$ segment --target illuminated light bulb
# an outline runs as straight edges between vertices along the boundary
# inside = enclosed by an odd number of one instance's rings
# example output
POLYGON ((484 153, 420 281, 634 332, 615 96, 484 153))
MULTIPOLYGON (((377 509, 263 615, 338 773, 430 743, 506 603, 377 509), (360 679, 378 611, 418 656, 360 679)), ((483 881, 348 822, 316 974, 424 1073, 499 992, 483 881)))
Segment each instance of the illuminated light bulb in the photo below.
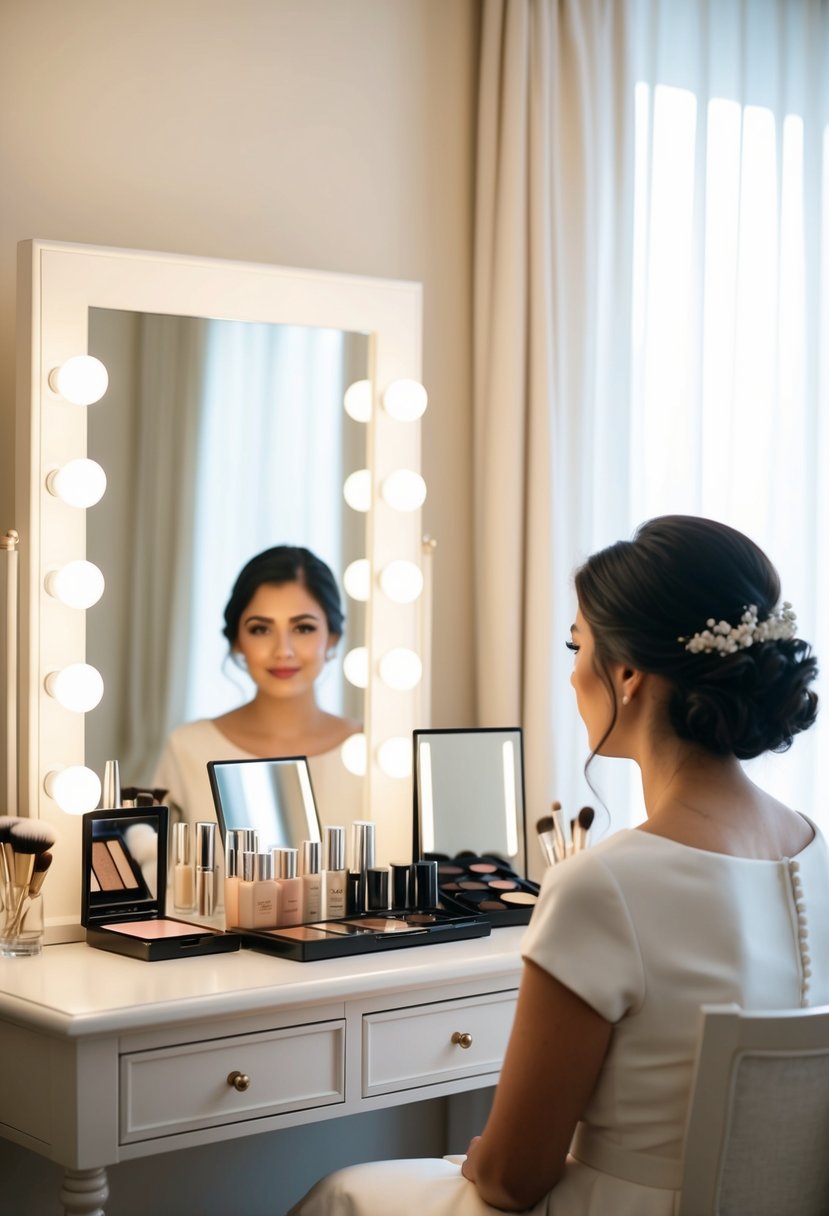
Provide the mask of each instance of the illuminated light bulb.
POLYGON ((378 748, 377 757, 380 768, 387 776, 398 779, 408 777, 412 770, 412 745, 411 740, 401 736, 397 736, 385 740, 378 748))
POLYGON ((413 379, 398 379, 389 384, 383 395, 383 404, 389 415, 399 421, 413 421, 421 417, 427 408, 428 396, 426 389, 421 383, 413 379))
POLYGON ((371 473, 367 468, 356 471, 349 475, 344 484, 343 491, 346 502, 352 509, 362 512, 367 512, 371 506, 371 473))
POLYGON ((342 745, 340 754, 343 764, 348 771, 357 776, 364 776, 367 769, 367 741, 364 733, 357 733, 346 739, 342 745))
POLYGON ((385 566, 380 575, 380 584, 383 591, 391 601, 402 604, 414 602, 422 593, 424 582, 421 570, 415 563, 402 559, 397 559, 385 566))
POLYGON ((47 793, 65 813, 75 815, 85 814, 98 806, 101 794, 101 783, 97 774, 92 770, 84 766, 70 766, 59 770, 51 771, 46 777, 44 784, 47 793))
POLYGON ((403 512, 414 511, 422 505, 426 497, 426 487, 425 482, 419 474, 413 471, 405 469, 399 469, 389 475, 384 481, 382 487, 382 497, 387 504, 394 509, 403 512))
POLYGON ((368 657, 367 647, 355 647, 346 654, 343 661, 343 670, 346 677, 353 686, 365 689, 369 682, 368 657))
POLYGON ((85 560, 75 560, 46 575, 45 586, 48 593, 71 608, 86 609, 98 602, 103 594, 105 584, 103 575, 97 566, 85 560))
POLYGON ((82 458, 69 461, 63 466, 50 472, 46 480, 47 488, 51 494, 73 507, 86 508, 93 506, 99 502, 105 493, 107 483, 105 471, 98 463, 90 459, 82 458))
POLYGON ((108 388, 108 374, 105 366, 99 359, 89 355, 78 355, 69 359, 58 368, 53 369, 49 374, 48 383, 53 392, 72 404, 81 405, 90 405, 101 399, 108 388))
POLYGON ((361 423, 366 423, 370 421, 372 414, 372 382, 364 378, 351 384, 345 392, 343 402, 346 413, 354 420, 361 423))
POLYGON ((344 571, 343 580, 346 591, 351 598, 357 601, 365 602, 369 599, 371 586, 371 573, 369 559, 357 559, 349 564, 344 571))
POLYGON ((85 713, 93 709, 100 703, 104 690, 103 679, 96 668, 85 663, 75 663, 48 675, 45 681, 46 690, 52 696, 66 709, 79 713, 85 713))
POLYGON ((385 684, 391 688, 400 691, 406 691, 414 688, 420 681, 422 677, 422 663, 420 657, 412 650, 402 647, 389 650, 380 661, 379 668, 381 677, 385 684))

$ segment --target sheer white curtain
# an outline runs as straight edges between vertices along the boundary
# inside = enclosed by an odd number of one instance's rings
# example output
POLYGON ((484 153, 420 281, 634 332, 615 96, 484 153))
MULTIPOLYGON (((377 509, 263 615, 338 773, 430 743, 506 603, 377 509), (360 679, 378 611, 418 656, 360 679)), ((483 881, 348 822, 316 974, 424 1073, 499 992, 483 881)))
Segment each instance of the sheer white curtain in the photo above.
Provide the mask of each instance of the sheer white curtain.
MULTIPOLYGON (((484 6, 477 190, 475 378, 479 710, 482 722, 524 722, 529 823, 557 796, 572 814, 589 795, 580 773, 587 745, 575 714, 562 644, 573 613, 570 571, 584 554, 631 532, 643 518, 673 510, 712 515, 745 530, 768 549, 818 653, 829 653, 824 625, 829 581, 826 565, 829 489, 818 475, 827 453, 829 266, 827 92, 829 53, 827 5, 819 0, 622 0, 494 0, 484 6)), ((790 756, 765 762, 762 780, 820 819, 827 783, 819 734, 800 740, 790 756)), ((621 765, 598 761, 592 771, 618 828, 640 817, 636 778, 621 765)))

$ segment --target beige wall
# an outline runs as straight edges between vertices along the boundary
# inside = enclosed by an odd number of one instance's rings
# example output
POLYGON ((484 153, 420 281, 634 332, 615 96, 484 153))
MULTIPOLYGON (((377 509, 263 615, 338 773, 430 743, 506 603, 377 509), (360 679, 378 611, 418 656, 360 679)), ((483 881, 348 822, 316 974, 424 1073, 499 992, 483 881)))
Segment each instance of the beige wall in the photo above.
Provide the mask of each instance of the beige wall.
POLYGON ((188 253, 416 280, 424 283, 424 379, 431 396, 423 434, 423 466, 429 489, 423 527, 439 539, 435 572, 434 725, 464 725, 473 722, 471 611, 471 416, 470 385, 472 190, 478 0, 0 0, 0 485, 0 533, 13 525, 12 455, 16 242, 31 237, 188 253))

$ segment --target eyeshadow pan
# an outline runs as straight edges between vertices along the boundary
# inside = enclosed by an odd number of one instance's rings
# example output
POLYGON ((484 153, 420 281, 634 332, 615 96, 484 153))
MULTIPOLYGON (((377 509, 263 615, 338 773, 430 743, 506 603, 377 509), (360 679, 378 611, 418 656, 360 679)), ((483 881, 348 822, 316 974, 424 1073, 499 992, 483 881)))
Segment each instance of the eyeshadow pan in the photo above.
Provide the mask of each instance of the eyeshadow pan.
POLYGON ((507 890, 515 890, 519 884, 515 881, 506 879, 495 878, 490 880, 489 885, 490 889, 507 890))
POLYGON ((124 886, 112 857, 104 841, 94 841, 92 845, 92 861, 94 872, 102 890, 106 891, 123 890, 124 886))
POLYGON ((504 902, 513 905, 521 905, 525 906, 534 904, 538 901, 538 896, 529 892, 515 891, 505 891, 501 897, 504 902))
POLYGON ((111 839, 105 842, 114 861, 123 884, 125 888, 130 889, 137 888, 139 884, 133 872, 121 841, 117 839, 111 839))
POLYGON ((479 910, 484 911, 505 911, 505 905, 499 900, 483 900, 477 905, 479 910))
POLYGON ((481 874, 488 874, 497 873, 498 867, 491 863, 479 862, 481 863, 473 863, 468 866, 470 872, 481 874))
POLYGON ((462 867, 453 864, 445 863, 439 863, 438 870, 441 875, 455 876, 463 874, 464 871, 462 867))
POLYGON ((450 882, 441 883, 440 886, 441 890, 448 891, 457 891, 461 890, 461 885, 457 882, 448 881, 450 882))
POLYGON ((459 883, 460 888, 465 891, 484 890, 482 891, 488 890, 488 884, 478 881, 464 881, 459 883))

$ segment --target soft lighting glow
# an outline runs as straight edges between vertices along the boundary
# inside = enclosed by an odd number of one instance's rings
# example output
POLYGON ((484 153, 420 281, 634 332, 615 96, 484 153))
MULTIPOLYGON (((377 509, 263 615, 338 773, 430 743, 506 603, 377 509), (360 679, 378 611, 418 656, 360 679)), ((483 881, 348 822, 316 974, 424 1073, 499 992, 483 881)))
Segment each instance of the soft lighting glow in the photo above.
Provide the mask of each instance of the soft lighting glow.
POLYGON ((421 417, 427 408, 428 398, 426 390, 422 384, 412 379, 398 379, 389 384, 383 395, 383 403, 386 410, 392 417, 399 421, 413 421, 421 417))
POLYGON ((516 798, 515 753, 513 741, 505 740, 502 746, 502 758, 503 772, 505 824, 508 856, 515 856, 518 851, 518 843, 517 832, 518 814, 516 798))
POLYGON ((105 584, 103 575, 97 566, 85 560, 77 560, 68 563, 58 570, 52 571, 46 576, 45 586, 48 593, 71 608, 87 609, 99 601, 103 593, 105 584))
POLYGON ((418 750, 418 766, 420 779, 421 801, 421 817, 422 849, 425 854, 434 851, 434 821, 431 747, 430 743, 424 741, 419 743, 418 750))
POLYGON ((72 507, 87 508, 97 504, 103 496, 106 489, 106 475, 102 467, 94 460, 83 458, 69 461, 64 466, 49 473, 46 482, 48 491, 72 507))
POLYGON ((422 662, 418 655, 410 649, 399 647, 388 651, 381 660, 379 667, 381 678, 389 687, 399 691, 406 691, 412 689, 420 682, 422 675, 422 662))
POLYGON ((75 405, 90 405, 101 399, 108 388, 108 373, 103 363, 93 356, 79 355, 69 359, 58 368, 51 370, 48 379, 50 388, 65 400, 75 405))
POLYGON ((384 481, 382 487, 382 497, 389 506, 396 510, 403 512, 414 511, 422 505, 426 497, 426 487, 425 482, 419 474, 413 471, 405 469, 399 469, 389 475, 384 481))
POLYGON ((367 469, 361 469, 350 474, 344 484, 343 492, 347 504, 356 511, 367 512, 371 505, 371 472, 367 469))
POLYGON ((60 770, 51 771, 46 777, 44 784, 47 793, 66 814, 80 815, 95 809, 98 805, 101 794, 101 783, 97 774, 92 770, 84 766, 70 766, 60 770))
POLYGON ((52 696, 66 709, 79 713, 85 713, 93 709, 100 703, 104 690, 103 679, 96 668, 86 663, 75 663, 48 675, 45 681, 46 690, 52 696))
POLYGON ((343 580, 346 591, 352 599, 363 602, 367 601, 370 595, 371 579, 370 562, 366 559, 357 559, 348 565, 344 571, 343 580))
POLYGON ((357 647, 346 653, 343 662, 343 670, 346 677, 353 686, 364 689, 368 686, 369 679, 368 662, 368 652, 366 647, 357 647))
POLYGON ((344 766, 348 771, 357 776, 364 776, 367 768, 367 741, 364 733, 357 733, 346 739, 341 748, 341 758, 344 766))
POLYGON ((377 757, 380 768, 387 776, 398 779, 404 778, 410 775, 412 762, 411 749, 411 740, 401 736, 386 739, 379 747, 377 751, 377 757))
POLYGON ((403 604, 414 602, 422 593, 424 582, 421 570, 415 563, 402 559, 389 562, 380 573, 380 584, 383 591, 392 602, 403 604))
POLYGON ((350 384, 344 395, 344 407, 347 414, 354 420, 361 423, 366 423, 370 421, 372 414, 372 390, 371 381, 362 379, 350 384))

